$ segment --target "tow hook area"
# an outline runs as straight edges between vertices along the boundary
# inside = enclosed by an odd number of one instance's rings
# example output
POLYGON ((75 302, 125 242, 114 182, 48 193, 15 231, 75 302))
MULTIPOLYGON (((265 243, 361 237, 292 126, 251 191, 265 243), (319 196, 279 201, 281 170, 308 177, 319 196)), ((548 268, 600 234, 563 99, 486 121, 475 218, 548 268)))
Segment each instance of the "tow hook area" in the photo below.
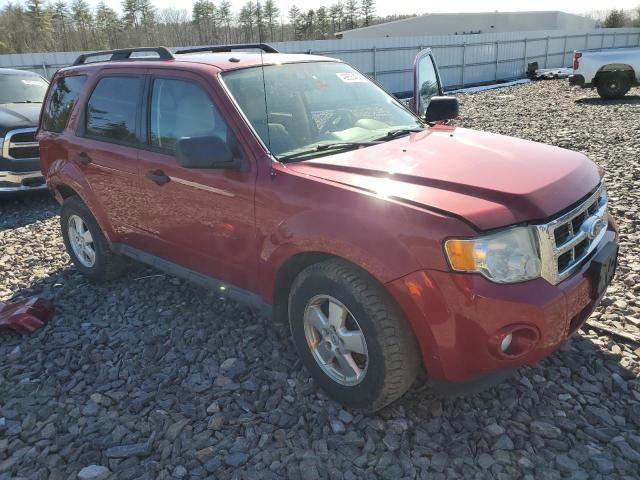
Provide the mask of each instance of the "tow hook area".
POLYGON ((31 297, 7 303, 0 301, 0 330, 4 330, 9 329, 21 334, 29 334, 34 332, 40 328, 52 318, 55 311, 55 307, 52 303, 45 299, 37 297, 31 297))

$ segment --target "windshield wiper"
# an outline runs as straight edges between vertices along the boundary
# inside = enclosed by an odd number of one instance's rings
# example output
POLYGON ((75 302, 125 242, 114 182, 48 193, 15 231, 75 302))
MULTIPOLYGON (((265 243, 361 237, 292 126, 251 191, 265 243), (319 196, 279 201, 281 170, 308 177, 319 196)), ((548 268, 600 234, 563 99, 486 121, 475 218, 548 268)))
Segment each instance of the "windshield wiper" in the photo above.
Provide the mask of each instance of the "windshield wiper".
POLYGON ((387 140, 395 138, 406 135, 411 133, 415 133, 424 131, 424 128, 415 127, 411 128, 404 128, 396 129, 388 131, 386 135, 378 140, 387 140))
POLYGON ((357 149, 362 147, 375 145, 381 143, 381 141, 368 141, 364 142, 345 142, 325 144, 320 144, 314 147, 280 157, 278 157, 278 161, 285 163, 290 160, 316 153, 334 150, 342 150, 357 149))

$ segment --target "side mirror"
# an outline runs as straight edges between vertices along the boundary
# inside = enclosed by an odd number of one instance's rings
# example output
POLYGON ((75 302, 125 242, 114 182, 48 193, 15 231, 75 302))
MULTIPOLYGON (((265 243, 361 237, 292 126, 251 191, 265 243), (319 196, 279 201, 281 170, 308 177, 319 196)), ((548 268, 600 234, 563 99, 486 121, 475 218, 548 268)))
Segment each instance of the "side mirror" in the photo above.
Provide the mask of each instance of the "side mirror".
POLYGON ((216 136, 208 136, 204 137, 185 137, 178 139, 176 146, 176 156, 178 164, 185 168, 216 169, 222 169, 234 167, 235 165, 232 152, 225 141, 216 136))
POLYGON ((445 96, 433 96, 428 105, 425 116, 426 121, 429 122, 443 121, 457 118, 459 111, 459 106, 457 98, 445 96))

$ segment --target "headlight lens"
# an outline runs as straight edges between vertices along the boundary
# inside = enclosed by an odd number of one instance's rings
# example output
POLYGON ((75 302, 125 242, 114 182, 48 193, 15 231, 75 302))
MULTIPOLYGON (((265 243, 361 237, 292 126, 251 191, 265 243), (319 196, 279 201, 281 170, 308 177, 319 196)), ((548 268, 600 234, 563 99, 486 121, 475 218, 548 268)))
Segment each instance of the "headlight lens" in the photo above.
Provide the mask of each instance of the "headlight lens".
POLYGON ((538 238, 535 228, 525 227, 517 227, 508 230, 474 239, 450 239, 445 242, 445 250, 452 268, 457 271, 466 272, 476 272, 497 283, 512 283, 537 278, 541 273, 541 263, 538 238))

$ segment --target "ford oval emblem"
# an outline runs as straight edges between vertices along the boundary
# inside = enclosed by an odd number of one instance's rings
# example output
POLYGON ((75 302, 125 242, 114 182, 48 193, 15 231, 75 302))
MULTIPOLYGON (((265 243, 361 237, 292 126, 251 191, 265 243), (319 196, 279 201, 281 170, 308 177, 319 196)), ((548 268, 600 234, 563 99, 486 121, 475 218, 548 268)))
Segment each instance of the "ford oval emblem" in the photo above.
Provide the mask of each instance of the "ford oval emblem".
POLYGON ((581 229, 586 235, 589 240, 595 239, 600 233, 606 225, 605 220, 597 216, 591 216, 584 221, 581 227, 581 229))

